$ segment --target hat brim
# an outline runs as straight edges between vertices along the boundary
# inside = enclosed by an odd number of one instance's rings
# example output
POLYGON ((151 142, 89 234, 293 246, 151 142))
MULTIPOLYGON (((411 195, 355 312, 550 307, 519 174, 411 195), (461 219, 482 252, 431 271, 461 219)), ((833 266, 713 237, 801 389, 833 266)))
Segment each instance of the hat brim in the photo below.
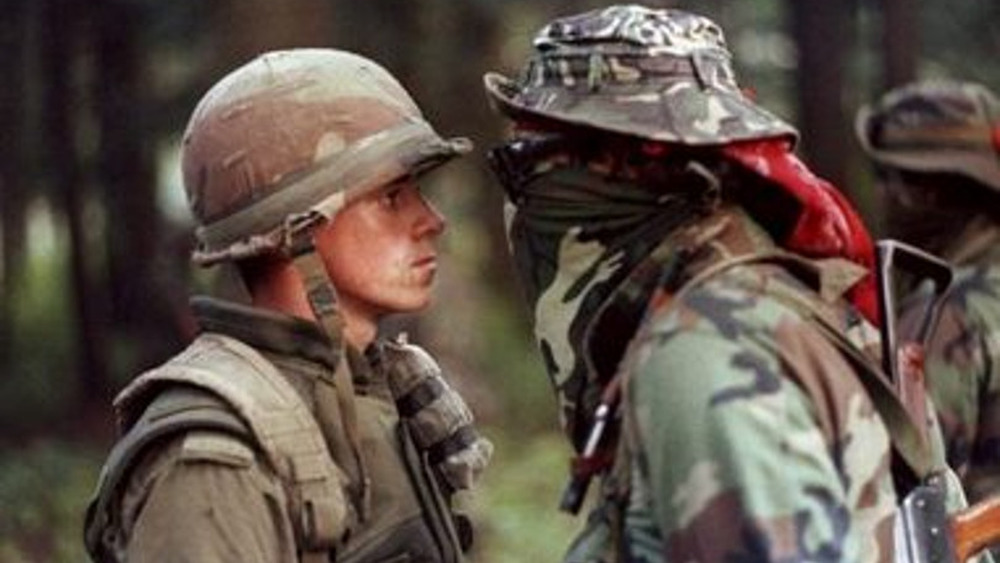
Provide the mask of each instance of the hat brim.
POLYGON ((987 148, 981 151, 941 148, 933 150, 923 150, 905 151, 881 149, 872 144, 869 132, 869 125, 874 113, 872 106, 866 104, 856 113, 855 124, 856 138, 864 151, 870 158, 880 165, 918 172, 941 172, 956 173, 968 176, 994 189, 1000 190, 1000 154, 992 145, 992 139, 989 133, 984 135, 982 145, 987 148))
POLYGON ((590 91, 586 86, 566 87, 541 86, 526 89, 499 73, 489 72, 484 75, 484 87, 493 106, 501 113, 513 119, 533 119, 550 120, 659 141, 689 145, 720 145, 736 142, 781 137, 796 141, 798 134, 792 126, 740 94, 716 88, 700 89, 690 83, 663 84, 655 90, 648 85, 606 85, 590 91))

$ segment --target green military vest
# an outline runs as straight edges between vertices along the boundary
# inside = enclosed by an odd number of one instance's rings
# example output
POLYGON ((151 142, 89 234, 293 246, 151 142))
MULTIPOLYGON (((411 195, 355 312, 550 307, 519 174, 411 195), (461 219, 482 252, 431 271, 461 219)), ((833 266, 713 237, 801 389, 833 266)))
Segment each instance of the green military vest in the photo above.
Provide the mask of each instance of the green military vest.
POLYGON ((253 447, 282 482, 288 497, 287 516, 294 528, 301 561, 341 561, 353 563, 390 560, 449 562, 462 561, 462 544, 448 500, 428 466, 425 455, 416 448, 406 424, 400 420, 393 402, 376 394, 355 397, 359 429, 373 484, 368 513, 360 521, 349 500, 346 478, 330 454, 320 428, 308 406, 276 366, 250 346, 222 334, 204 333, 179 355, 163 365, 139 376, 115 400, 120 414, 119 426, 124 434, 107 460, 86 517, 85 543, 95 562, 117 561, 116 553, 124 541, 118 505, 131 468, 156 443, 184 432, 207 430, 237 439, 253 447))

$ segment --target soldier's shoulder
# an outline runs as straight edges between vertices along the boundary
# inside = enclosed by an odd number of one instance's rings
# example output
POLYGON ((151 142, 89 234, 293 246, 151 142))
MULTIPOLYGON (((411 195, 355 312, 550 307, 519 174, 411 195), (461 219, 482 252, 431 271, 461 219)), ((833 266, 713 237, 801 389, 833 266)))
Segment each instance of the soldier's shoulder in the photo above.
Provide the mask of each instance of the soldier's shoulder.
POLYGON ((808 301, 815 298, 812 292, 779 267, 733 267, 703 281, 698 281, 686 287, 670 298, 654 303, 649 319, 652 332, 662 336, 681 331, 699 330, 718 334, 729 339, 768 339, 782 321, 804 318, 801 310, 793 305, 788 296, 808 301), (775 291, 781 283, 781 296, 775 291))
POLYGON ((683 389, 694 386, 704 393, 724 392, 734 386, 745 385, 748 373, 771 389, 782 385, 781 336, 790 329, 801 332, 808 329, 808 322, 799 310, 766 291, 766 275, 759 273, 733 270, 684 290, 674 299, 656 306, 630 349, 623 365, 638 386, 651 386, 650 395, 672 394, 674 388, 683 389))
POLYGON ((204 390, 184 385, 173 385, 162 388, 155 394, 136 421, 116 444, 107 461, 102 486, 114 490, 123 477, 129 480, 131 489, 142 490, 173 470, 185 464, 205 462, 227 468, 242 469, 253 465, 258 454, 253 446, 252 434, 243 421, 218 397, 204 390))
POLYGON ((957 269, 952 284, 951 294, 956 297, 960 297, 973 293, 986 295, 994 299, 1000 299, 1000 264, 987 263, 966 266, 957 269))
MULTIPOLYGON (((980 264, 957 269, 951 286, 945 298, 941 316, 946 319, 952 318, 959 325, 994 327, 1000 327, 1000 265, 980 264)), ((915 303, 908 304, 910 309, 921 309, 918 305, 922 304, 927 297, 925 293, 922 299, 915 303)))
POLYGON ((206 463, 222 468, 245 469, 255 465, 257 457, 254 449, 243 440, 227 433, 217 431, 192 429, 169 436, 156 443, 148 445, 137 457, 131 481, 155 480, 167 473, 193 464, 206 463))
POLYGON ((244 439, 222 432, 207 430, 191 430, 179 442, 177 456, 178 462, 187 463, 206 462, 236 468, 245 468, 250 466, 254 463, 256 456, 254 449, 249 446, 244 439))

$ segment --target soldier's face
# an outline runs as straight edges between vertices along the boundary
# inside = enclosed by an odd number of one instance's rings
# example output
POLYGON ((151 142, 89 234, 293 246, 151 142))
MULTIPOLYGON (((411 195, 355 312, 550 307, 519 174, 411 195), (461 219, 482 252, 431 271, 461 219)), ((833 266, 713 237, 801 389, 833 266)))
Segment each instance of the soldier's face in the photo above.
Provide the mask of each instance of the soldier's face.
POLYGON ((316 242, 332 281, 339 293, 341 312, 358 320, 373 322, 385 314, 411 312, 424 308, 429 303, 432 284, 438 267, 436 241, 445 229, 444 219, 425 199, 413 180, 403 180, 385 187, 351 204, 339 212, 333 221, 317 233, 316 242))

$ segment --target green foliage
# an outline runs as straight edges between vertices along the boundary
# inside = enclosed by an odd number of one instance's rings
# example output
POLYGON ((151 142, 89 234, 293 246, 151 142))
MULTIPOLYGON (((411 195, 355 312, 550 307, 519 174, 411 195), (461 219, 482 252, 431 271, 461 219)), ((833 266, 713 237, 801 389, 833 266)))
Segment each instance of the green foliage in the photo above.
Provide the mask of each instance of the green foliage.
MULTIPOLYGON (((17 299, 11 299, 13 335, 13 352, 10 372, 0 379, 0 427, 9 428, 39 427, 56 418, 72 398, 76 383, 72 367, 74 354, 71 342, 73 327, 68 321, 72 305, 69 297, 70 285, 64 282, 68 277, 65 268, 66 245, 58 244, 50 251, 37 253, 31 256, 11 292, 17 299)), ((40 216, 33 219, 44 222, 48 217, 40 216)))
POLYGON ((557 428, 557 407, 553 390, 545 371, 539 352, 531 337, 531 328, 515 311, 514 306, 523 306, 522 302, 512 305, 497 297, 485 304, 482 317, 479 321, 481 333, 488 335, 490 345, 483 352, 484 371, 503 407, 502 420, 516 435, 522 437, 557 428))
POLYGON ((0 453, 0 528, 0 560, 11 563, 55 563, 84 561, 85 557, 82 541, 82 525, 85 508, 99 472, 101 454, 73 444, 53 441, 42 441, 28 446, 0 453))
POLYGON ((472 499, 472 514, 477 525, 476 550, 470 559, 487 563, 521 563, 527 561, 559 561, 577 530, 583 525, 583 516, 575 517, 559 512, 557 508, 562 487, 568 474, 569 449, 564 437, 551 433, 526 436, 511 425, 485 432, 496 445, 494 460, 484 475, 484 480, 472 499))
POLYGON ((1000 47, 1000 28, 997 24, 1000 19, 1000 3, 980 0, 951 0, 921 3, 922 58, 920 68, 922 77, 945 77, 953 79, 978 81, 1000 91, 1000 67, 995 63, 1000 47))

